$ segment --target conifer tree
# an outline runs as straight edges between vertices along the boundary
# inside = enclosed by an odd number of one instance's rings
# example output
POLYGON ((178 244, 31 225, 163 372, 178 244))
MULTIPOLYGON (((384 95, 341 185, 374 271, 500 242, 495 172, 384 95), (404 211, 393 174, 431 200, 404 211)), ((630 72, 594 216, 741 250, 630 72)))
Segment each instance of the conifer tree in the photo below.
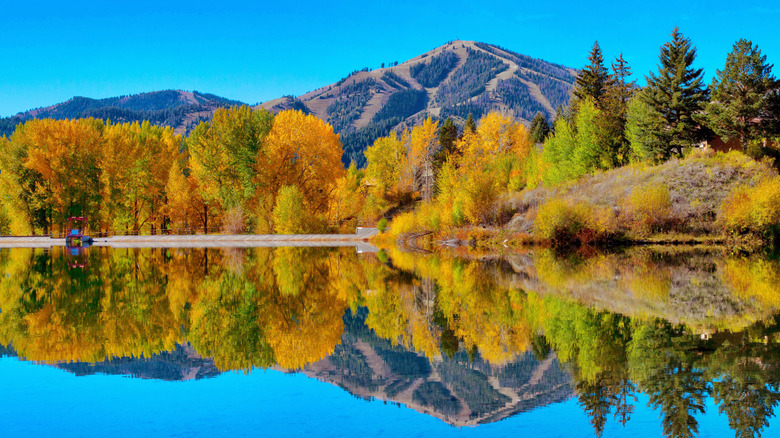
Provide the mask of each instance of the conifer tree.
POLYGON ((599 105, 611 84, 612 80, 604 64, 603 54, 597 41, 596 40, 588 58, 591 63, 584 67, 577 77, 573 91, 575 96, 578 101, 590 97, 597 105, 599 105))
POLYGON ((702 86, 703 70, 691 67, 696 56, 696 47, 675 28, 671 35, 672 39, 661 47, 659 58, 660 62, 658 73, 646 77, 647 84, 645 96, 648 104, 661 116, 653 119, 654 126, 648 127, 658 138, 658 143, 663 145, 660 154, 664 160, 674 154, 681 156, 685 148, 692 146, 702 138, 702 129, 697 120, 708 97, 708 90, 702 86))
POLYGON ((477 128, 476 123, 474 120, 473 115, 469 113, 466 121, 464 129, 464 134, 467 129, 471 131, 472 133, 476 132, 477 128))
POLYGON ((611 65, 612 71, 610 83, 602 99, 600 106, 601 112, 597 120, 599 141, 602 151, 600 159, 602 168, 609 168, 626 164, 629 160, 629 144, 625 132, 626 128, 628 103, 635 92, 635 85, 633 81, 629 82, 627 78, 631 75, 631 70, 621 53, 611 65))
POLYGON ((439 169, 447 158, 456 150, 455 142, 458 138, 458 129, 451 118, 447 118, 441 126, 439 130, 439 140, 440 148, 434 155, 434 168, 439 169))
POLYGON ((535 143, 542 143, 550 132, 550 128, 547 120, 544 114, 537 112, 532 121, 530 127, 529 131, 531 136, 531 140, 535 143))
POLYGON ((707 107, 708 117, 710 125, 717 134, 728 139, 738 139, 743 147, 751 140, 767 135, 768 123, 780 116, 772 109, 773 99, 777 97, 777 92, 780 85, 771 72, 773 66, 766 63, 766 56, 761 54, 758 46, 747 40, 741 39, 733 45, 732 51, 728 54, 724 70, 716 70, 716 76, 711 84, 712 100, 707 107))

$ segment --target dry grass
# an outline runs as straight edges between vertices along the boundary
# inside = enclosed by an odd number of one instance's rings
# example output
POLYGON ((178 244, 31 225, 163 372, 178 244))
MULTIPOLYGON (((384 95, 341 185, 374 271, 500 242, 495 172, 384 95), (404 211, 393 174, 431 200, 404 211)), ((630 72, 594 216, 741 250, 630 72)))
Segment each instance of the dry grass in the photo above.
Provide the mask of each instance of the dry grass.
MULTIPOLYGON (((767 162, 758 162, 741 153, 733 152, 727 154, 707 152, 696 152, 685 159, 673 160, 658 166, 633 165, 584 177, 578 180, 553 188, 539 188, 500 199, 508 207, 514 209, 515 214, 506 226, 510 231, 526 233, 531 232, 537 240, 551 239, 550 225, 539 223, 540 205, 556 201, 558 206, 569 205, 569 211, 557 213, 571 215, 576 220, 576 213, 592 215, 591 219, 578 218, 581 223, 605 217, 605 209, 612 210, 616 229, 600 229, 624 235, 630 240, 652 240, 659 235, 674 236, 686 236, 685 240, 724 235, 725 231, 722 222, 718 220, 721 205, 730 193, 740 187, 754 187, 778 174, 767 162), (589 208, 591 213, 584 213, 589 208)), ((574 233, 569 238, 580 240, 574 233)), ((542 217, 543 222, 552 219, 542 217)))

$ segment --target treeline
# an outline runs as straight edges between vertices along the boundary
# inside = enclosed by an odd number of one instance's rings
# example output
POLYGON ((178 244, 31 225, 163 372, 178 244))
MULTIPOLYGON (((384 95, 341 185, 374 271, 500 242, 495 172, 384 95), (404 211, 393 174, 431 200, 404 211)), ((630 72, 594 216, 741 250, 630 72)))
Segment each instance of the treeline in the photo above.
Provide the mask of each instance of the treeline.
POLYGON ((265 110, 253 111, 248 106, 216 110, 212 121, 199 124, 186 139, 174 134, 172 129, 145 123, 115 124, 93 119, 67 120, 31 120, 20 126, 9 139, 0 137, 0 230, 1 234, 60 233, 68 216, 87 216, 94 232, 149 233, 210 231, 272 233, 292 233, 326 231, 344 220, 345 171, 341 163, 342 149, 338 137, 329 125, 317 118, 298 111, 284 111, 274 116, 265 110))

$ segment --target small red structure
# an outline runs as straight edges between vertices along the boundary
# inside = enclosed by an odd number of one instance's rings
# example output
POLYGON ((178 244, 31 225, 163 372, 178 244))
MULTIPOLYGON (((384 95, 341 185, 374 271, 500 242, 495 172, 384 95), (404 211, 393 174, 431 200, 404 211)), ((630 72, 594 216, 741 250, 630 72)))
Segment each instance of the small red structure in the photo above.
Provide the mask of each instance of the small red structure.
POLYGON ((71 217, 67 219, 66 234, 66 247, 81 247, 91 242, 91 239, 88 234, 88 221, 86 217, 71 217))

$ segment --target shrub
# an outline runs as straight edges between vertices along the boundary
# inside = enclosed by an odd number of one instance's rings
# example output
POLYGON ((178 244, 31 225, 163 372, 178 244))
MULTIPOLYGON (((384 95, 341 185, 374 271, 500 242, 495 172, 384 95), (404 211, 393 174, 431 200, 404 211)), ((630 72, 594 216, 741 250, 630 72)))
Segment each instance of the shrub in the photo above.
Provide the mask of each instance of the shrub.
POLYGON ((721 214, 720 221, 727 232, 737 235, 751 234, 770 239, 777 239, 780 234, 780 177, 776 176, 761 182, 754 187, 742 186, 735 189, 726 197, 721 206, 721 214))
POLYGON ((648 184, 634 188, 628 199, 627 212, 630 218, 631 226, 632 230, 641 235, 647 235, 654 232, 663 231, 672 226, 672 207, 669 189, 666 184, 648 184))
POLYGON ((584 245, 600 243, 615 239, 618 235, 615 216, 610 208, 598 208, 582 202, 574 203, 554 197, 540 206, 534 224, 534 236, 539 240, 546 241, 555 247, 563 247, 575 245, 584 245))
POLYGON ((388 222, 387 219, 383 218, 379 220, 377 224, 377 229, 378 229, 380 233, 384 233, 387 227, 388 222))
POLYGON ((391 222, 390 225, 391 235, 398 236, 407 233, 413 232, 417 230, 417 223, 414 212, 408 212, 397 215, 391 222))

